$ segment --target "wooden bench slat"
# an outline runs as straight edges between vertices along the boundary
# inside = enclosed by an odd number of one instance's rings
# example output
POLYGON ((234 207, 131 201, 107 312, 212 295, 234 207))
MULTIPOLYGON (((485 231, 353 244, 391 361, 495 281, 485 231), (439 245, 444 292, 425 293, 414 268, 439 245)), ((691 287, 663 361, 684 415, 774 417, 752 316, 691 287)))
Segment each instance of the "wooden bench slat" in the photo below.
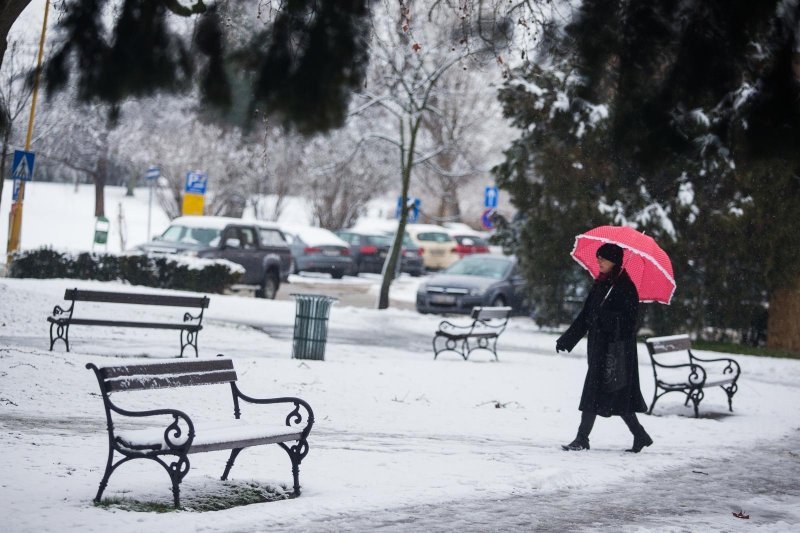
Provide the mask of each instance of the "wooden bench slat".
POLYGON ((206 385, 228 383, 237 379, 236 372, 229 370, 203 373, 180 374, 157 376, 150 375, 134 376, 127 376, 107 379, 104 383, 109 392, 144 390, 189 386, 206 385))
POLYGON ((189 322, 181 324, 177 323, 173 324, 140 322, 132 321, 121 321, 93 319, 67 318, 60 319, 56 318, 51 320, 52 317, 47 317, 51 322, 74 325, 88 325, 111 326, 154 329, 187 330, 198 330, 203 329, 201 325, 189 322))
POLYGON ((169 295, 134 293, 115 293, 111 292, 67 289, 64 296, 64 300, 70 300, 105 303, 116 303, 146 305, 155 305, 181 307, 208 308, 209 300, 207 297, 196 297, 169 295))
MULTIPOLYGON (((292 426, 251 426, 244 420, 239 420, 234 423, 222 424, 196 428, 196 434, 188 453, 199 453, 249 447, 266 444, 297 441, 302 437, 302 430, 292 426)), ((118 433, 117 442, 130 449, 168 450, 168 446, 164 440, 164 428, 148 428, 139 430, 123 431, 118 433)), ((176 444, 181 444, 185 442, 186 436, 176 439, 176 444)))
POLYGON ((653 354, 666 353, 684 350, 689 350, 691 347, 691 341, 687 334, 673 337, 651 338, 646 340, 646 344, 653 354))
POLYGON ((217 359, 186 361, 155 362, 153 363, 100 367, 99 371, 103 379, 107 379, 116 377, 138 375, 151 375, 155 376, 169 374, 182 374, 208 372, 212 371, 233 370, 233 363, 232 359, 215 358, 217 359))

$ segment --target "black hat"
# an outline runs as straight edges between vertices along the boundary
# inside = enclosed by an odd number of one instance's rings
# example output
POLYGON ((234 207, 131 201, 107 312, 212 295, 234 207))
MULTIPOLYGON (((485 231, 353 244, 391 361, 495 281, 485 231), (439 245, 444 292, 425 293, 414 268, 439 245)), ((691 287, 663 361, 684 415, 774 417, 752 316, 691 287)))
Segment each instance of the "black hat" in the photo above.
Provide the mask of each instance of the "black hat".
POLYGON ((623 249, 618 245, 610 243, 606 243, 598 248, 596 255, 610 261, 616 265, 621 266, 623 261, 623 249))

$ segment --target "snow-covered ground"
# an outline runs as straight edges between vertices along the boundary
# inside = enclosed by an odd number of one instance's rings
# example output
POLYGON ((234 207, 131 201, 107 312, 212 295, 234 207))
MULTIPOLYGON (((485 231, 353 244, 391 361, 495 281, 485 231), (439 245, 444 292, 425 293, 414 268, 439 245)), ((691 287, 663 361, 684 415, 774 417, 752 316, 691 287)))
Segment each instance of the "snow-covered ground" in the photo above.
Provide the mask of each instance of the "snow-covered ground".
MULTIPOLYGON (((660 399, 655 416, 641 418, 656 443, 637 455, 623 453, 632 440, 620 419, 599 419, 592 436, 592 451, 579 454, 561 452, 559 445, 573 439, 579 417, 577 408, 585 367, 585 344, 568 356, 554 354, 554 335, 538 330, 529 319, 514 318, 499 342, 500 363, 483 353, 466 362, 451 354, 432 361, 431 338, 440 318, 394 309, 379 311, 337 305, 332 309, 326 361, 291 360, 294 302, 213 295, 198 342, 203 359, 222 353, 234 359, 243 391, 255 396, 296 395, 310 402, 316 414, 309 454, 301 466, 302 496, 298 499, 234 507, 223 511, 155 513, 96 507, 91 503, 105 465, 107 444, 103 411, 95 379, 85 364, 174 358, 178 351, 178 333, 120 328, 72 328, 70 354, 60 344, 50 353, 46 317, 70 287, 157 293, 156 289, 79 280, 0 280, 0 512, 5 531, 281 531, 421 531, 574 531, 735 531, 749 529, 780 532, 800 529, 800 361, 737 356, 744 372, 731 414, 723 391, 708 391, 698 420, 676 394, 660 399), (751 515, 748 521, 731 516, 740 509, 751 515)), ((47 245, 70 250, 89 250, 93 231, 93 187, 33 182, 28 188, 22 238, 23 249, 47 245)), ((193 494, 222 494, 230 484, 245 481, 274 486, 292 483, 286 453, 274 446, 246 450, 238 459, 229 484, 218 480, 228 454, 217 452, 192 456, 191 470, 183 484, 184 502, 193 494)), ((115 471, 104 497, 170 504, 169 480, 158 466, 133 462, 115 471)), ((128 246, 146 241, 147 190, 137 189, 134 197, 125 197, 123 188, 107 187, 106 203, 112 224, 108 250, 120 250, 120 227, 126 232, 128 246), (120 202, 126 224, 118 223, 120 202)), ((188 411, 229 418, 229 390, 211 387, 166 393, 167 402, 182 401, 188 411)), ((82 304, 77 309, 84 316, 112 315, 176 319, 176 309, 82 304)), ((341 280, 293 277, 293 283, 328 283, 342 290, 374 290, 377 275, 341 280)), ((412 302, 418 279, 403 277, 392 285, 392 301, 412 302)), ((640 346, 640 374, 646 400, 652 396, 652 374, 644 346, 640 346)), ((159 395, 131 394, 125 405, 134 409, 152 408, 159 395)), ((6 240, 9 194, 5 194, 0 209, 0 243, 6 240)), ((169 221, 154 204, 151 233, 161 232, 169 221)))
MULTIPOLYGON (((211 512, 136 512, 91 504, 105 465, 107 442, 103 410, 94 375, 83 366, 175 357, 178 350, 178 333, 131 329, 74 327, 69 354, 60 343, 49 352, 46 317, 69 287, 151 292, 156 290, 79 280, 0 280, 0 507, 5 531, 329 531, 381 529, 391 531, 493 531, 566 530, 619 531, 796 531, 800 525, 800 361, 739 356, 743 374, 731 414, 722 390, 707 391, 699 420, 676 394, 660 399, 655 416, 640 417, 656 443, 637 455, 624 452, 632 440, 620 419, 598 419, 589 453, 565 453, 558 446, 573 439, 579 417, 577 406, 586 365, 584 343, 568 356, 554 354, 554 335, 539 331, 529 319, 514 319, 499 341, 500 363, 483 353, 466 362, 451 354, 434 361, 429 343, 439 318, 400 310, 381 311, 333 306, 325 362, 290 359, 294 303, 213 294, 199 342, 202 359, 222 353, 234 359, 243 391, 254 396, 297 395, 312 404, 316 418, 308 454, 301 467, 302 497, 211 512), (748 521, 731 516, 740 509, 751 515, 748 521)), ((163 470, 150 462, 124 464, 112 477, 104 497, 170 504, 169 480, 163 470)), ((292 483, 288 458, 276 445, 243 451, 231 474, 231 481, 249 480, 273 486, 292 483)), ((155 408, 155 398, 179 401, 188 411, 229 417, 229 392, 222 386, 171 391, 166 397, 148 393, 130 393, 124 404, 133 409, 155 408)), ((183 484, 184 494, 221 492, 227 484, 218 479, 228 455, 225 451, 191 456, 191 469, 183 484)), ((640 371, 645 399, 652 396, 651 370, 644 346, 640 346, 640 371)), ((174 308, 150 308, 140 311, 150 317, 176 318, 174 308)), ((106 314, 115 306, 78 305, 84 316, 106 314)), ((115 317, 138 311, 120 308, 115 317)))

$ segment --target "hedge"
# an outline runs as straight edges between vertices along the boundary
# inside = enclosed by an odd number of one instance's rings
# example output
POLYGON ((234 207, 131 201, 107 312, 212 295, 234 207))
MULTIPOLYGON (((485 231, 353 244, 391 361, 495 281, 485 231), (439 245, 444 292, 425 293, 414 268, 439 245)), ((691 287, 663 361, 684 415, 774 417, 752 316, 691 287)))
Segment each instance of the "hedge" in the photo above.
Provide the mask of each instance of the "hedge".
POLYGON ((135 285, 211 293, 222 293, 241 280, 244 270, 241 266, 226 260, 193 258, 178 256, 151 256, 139 254, 75 253, 58 251, 48 247, 38 249, 15 252, 9 270, 9 277, 20 278, 71 278, 104 281, 122 281, 135 285))

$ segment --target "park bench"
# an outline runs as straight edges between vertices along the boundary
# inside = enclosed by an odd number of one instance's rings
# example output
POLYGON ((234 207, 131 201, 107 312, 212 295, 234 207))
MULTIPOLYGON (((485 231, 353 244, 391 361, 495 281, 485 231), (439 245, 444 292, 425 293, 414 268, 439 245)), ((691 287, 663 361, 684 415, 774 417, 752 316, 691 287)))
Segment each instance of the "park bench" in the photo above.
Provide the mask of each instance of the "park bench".
POLYGON ((64 299, 72 302, 68 310, 56 305, 51 316, 46 319, 50 322, 50 351, 58 339, 64 340, 67 352, 69 352, 69 329, 70 325, 91 326, 110 326, 157 329, 180 330, 181 351, 179 356, 182 357, 185 348, 190 345, 198 357, 197 337, 202 327, 203 311, 209 304, 209 297, 200 297, 131 293, 122 293, 80 290, 76 289, 65 290, 64 299), (77 301, 85 302, 164 306, 200 309, 199 315, 195 316, 188 312, 183 314, 183 322, 150 322, 86 318, 74 318, 75 305, 77 301))
POLYGON ((447 320, 440 322, 433 340, 434 358, 435 360, 441 352, 449 351, 458 352, 466 361, 474 350, 483 349, 494 353, 495 360, 499 360, 497 355, 496 348, 497 339, 504 330, 506 326, 512 310, 511 307, 473 307, 471 314, 472 323, 461 325, 454 324, 447 320))
MULTIPOLYGON (((237 376, 231 360, 214 358, 209 360, 181 361, 115 366, 99 366, 89 363, 85 367, 94 371, 98 380, 106 413, 109 447, 106 468, 94 501, 99 502, 111 475, 118 466, 133 459, 150 459, 161 465, 170 477, 175 508, 180 506, 180 484, 190 469, 188 454, 225 450, 232 450, 221 478, 226 480, 237 456, 243 449, 258 445, 277 444, 288 453, 292 465, 294 496, 300 496, 299 465, 308 452, 307 438, 314 421, 313 413, 307 402, 295 397, 254 398, 242 393, 237 386, 237 376), (198 422, 194 408, 191 415, 181 410, 161 407, 142 411, 127 410, 114 402, 121 392, 123 397, 129 393, 157 389, 196 386, 200 385, 229 385, 232 392, 233 418, 223 422, 198 422), (288 404, 295 406, 281 422, 270 426, 241 420, 240 402, 255 404, 288 404), (132 418, 147 418, 147 425, 121 429, 121 423, 132 424, 132 418), (115 462, 115 454, 122 457, 115 462)), ((191 397, 199 412, 215 408, 214 401, 202 402, 196 393, 191 397)))
POLYGON ((691 350, 691 341, 687 334, 648 338, 646 343, 652 364, 655 382, 654 398, 647 414, 652 414, 656 401, 662 396, 670 392, 683 392, 686 396, 685 406, 692 400, 694 408, 695 416, 699 416, 698 407, 704 396, 704 389, 718 386, 724 390, 728 398, 729 410, 732 411, 732 398, 738 389, 737 383, 741 372, 738 362, 730 358, 705 359, 695 356, 691 350))

